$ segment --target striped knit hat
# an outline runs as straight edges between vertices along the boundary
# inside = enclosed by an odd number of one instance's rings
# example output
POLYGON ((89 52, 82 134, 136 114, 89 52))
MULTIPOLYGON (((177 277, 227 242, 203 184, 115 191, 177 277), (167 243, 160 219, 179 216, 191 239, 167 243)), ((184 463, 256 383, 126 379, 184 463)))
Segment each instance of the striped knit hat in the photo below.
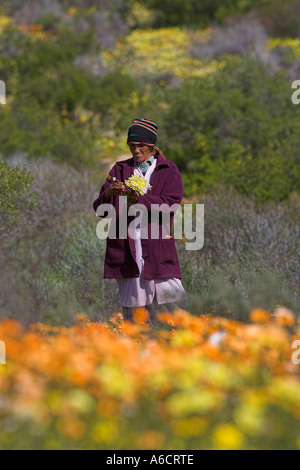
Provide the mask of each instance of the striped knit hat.
POLYGON ((153 121, 146 119, 140 118, 136 118, 133 122, 128 131, 128 138, 127 143, 131 141, 132 142, 138 142, 142 143, 146 145, 155 146, 157 145, 157 135, 158 127, 153 121))

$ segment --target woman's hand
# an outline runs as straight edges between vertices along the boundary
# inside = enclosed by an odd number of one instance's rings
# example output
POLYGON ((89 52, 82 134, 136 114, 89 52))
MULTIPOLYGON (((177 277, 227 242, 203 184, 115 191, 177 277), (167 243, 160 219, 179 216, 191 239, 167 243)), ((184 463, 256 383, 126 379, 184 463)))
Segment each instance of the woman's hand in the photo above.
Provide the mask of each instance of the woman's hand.
POLYGON ((139 192, 135 191, 130 188, 128 188, 126 192, 127 197, 127 201, 128 205, 136 204, 139 198, 139 192))
POLYGON ((118 181, 111 184, 105 191, 105 197, 104 195, 105 202, 108 202, 109 201, 111 197, 124 194, 125 196, 126 188, 124 183, 118 181))

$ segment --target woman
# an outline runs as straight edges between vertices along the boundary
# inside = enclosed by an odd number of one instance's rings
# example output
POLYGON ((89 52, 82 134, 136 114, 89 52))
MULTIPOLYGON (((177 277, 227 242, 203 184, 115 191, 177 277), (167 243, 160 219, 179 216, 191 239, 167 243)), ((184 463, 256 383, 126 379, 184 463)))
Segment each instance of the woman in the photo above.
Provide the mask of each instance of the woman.
MULTIPOLYGON (((116 211, 117 238, 112 240, 108 235, 104 271, 104 278, 116 279, 123 308, 123 317, 128 320, 132 320, 132 309, 136 307, 146 307, 149 313, 149 320, 153 323, 161 305, 161 311, 171 311, 176 307, 187 309, 187 298, 181 282, 181 275, 175 240, 172 235, 163 236, 162 222, 159 218, 158 234, 155 238, 151 237, 153 226, 150 213, 156 205, 166 204, 170 207, 175 204, 180 204, 183 194, 182 179, 179 171, 174 162, 168 161, 161 151, 157 146, 157 126, 153 121, 139 118, 134 120, 128 131, 127 143, 133 158, 116 163, 110 172, 107 179, 102 187, 98 198, 94 201, 93 206, 95 211, 103 204, 112 204, 116 211), (120 228, 118 224, 124 208, 120 202, 120 196, 126 196, 129 207, 137 203, 148 214, 148 238, 141 237, 141 228, 138 223, 135 230, 135 237, 129 236, 125 238, 120 236, 120 228), (125 186, 124 182, 132 175, 142 176, 148 181, 144 195, 125 186)), ((172 231, 174 213, 170 214, 170 234, 172 231)), ((135 216, 128 216, 128 228, 135 216)))

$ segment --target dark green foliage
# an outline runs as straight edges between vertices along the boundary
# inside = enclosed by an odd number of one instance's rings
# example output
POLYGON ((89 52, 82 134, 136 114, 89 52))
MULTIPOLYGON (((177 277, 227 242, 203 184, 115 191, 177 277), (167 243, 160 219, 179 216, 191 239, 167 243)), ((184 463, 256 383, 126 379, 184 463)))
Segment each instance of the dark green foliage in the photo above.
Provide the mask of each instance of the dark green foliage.
POLYGON ((91 81, 91 85, 85 96, 85 102, 89 109, 98 113, 106 119, 105 125, 109 128, 109 124, 115 125, 115 128, 118 128, 118 122, 115 122, 116 116, 119 110, 130 113, 130 109, 126 104, 126 103, 130 96, 136 89, 136 84, 133 78, 119 70, 115 70, 114 72, 109 73, 101 80, 97 82, 96 80, 91 81), (113 118, 113 123, 109 120, 113 118))
POLYGON ((2 239, 10 236, 13 229, 17 227, 18 222, 23 215, 35 206, 35 196, 31 188, 33 178, 28 171, 24 169, 14 168, 9 167, 6 162, 0 159, 0 224, 1 228, 0 233, 0 238, 2 239))
POLYGON ((116 124, 116 116, 127 111, 126 105, 129 95, 136 89, 134 80, 118 70, 110 72, 103 77, 94 77, 82 68, 75 67, 75 60, 80 54, 89 50, 91 38, 90 33, 78 35, 65 26, 57 24, 59 39, 51 40, 31 39, 10 27, 2 37, 3 58, 0 62, 0 75, 6 82, 9 95, 13 97, 12 104, 0 110, 0 142, 1 154, 8 157, 19 151, 26 152, 29 157, 36 158, 43 156, 51 156, 57 161, 66 161, 77 167, 93 164, 99 155, 98 141, 100 132, 100 120, 105 120, 105 128, 109 129, 116 124), (10 57, 6 57, 12 42, 14 46, 9 53, 10 57))
POLYGON ((291 87, 282 72, 271 76, 263 64, 255 61, 234 61, 210 79, 198 78, 187 80, 177 92, 165 126, 165 130, 169 143, 169 151, 184 173, 185 190, 187 195, 214 190, 222 182, 237 189, 240 193, 254 196, 258 202, 270 200, 279 201, 286 199, 290 193, 299 188, 300 174, 300 139, 297 126, 300 116, 300 108, 291 103, 291 87))
POLYGON ((48 13, 46 14, 41 16, 36 19, 37 24, 43 25, 42 26, 44 31, 56 31, 57 24, 59 21, 59 17, 53 13, 48 13))
POLYGON ((204 28, 214 21, 223 21, 229 13, 246 12, 257 3, 257 0, 248 1, 230 0, 173 0, 166 0, 162 2, 158 0, 147 0, 144 2, 147 7, 156 11, 156 18, 155 25, 157 26, 196 25, 204 28))
POLYGON ((300 34, 300 17, 299 12, 300 4, 299 0, 287 0, 283 2, 282 0, 265 0, 257 2, 254 12, 255 16, 262 21, 271 35, 278 37, 292 37, 297 38, 300 34))

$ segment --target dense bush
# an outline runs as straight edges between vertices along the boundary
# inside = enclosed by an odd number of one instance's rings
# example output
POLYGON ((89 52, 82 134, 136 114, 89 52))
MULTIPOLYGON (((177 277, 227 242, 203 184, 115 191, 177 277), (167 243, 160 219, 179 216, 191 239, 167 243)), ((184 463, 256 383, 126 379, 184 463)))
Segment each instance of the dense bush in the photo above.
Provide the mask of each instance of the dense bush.
POLYGON ((252 13, 256 18, 260 19, 266 27, 269 34, 276 37, 299 37, 300 31, 300 4, 299 0, 287 0, 283 2, 280 0, 264 0, 257 3, 252 13))
POLYGON ((200 2, 196 0, 165 0, 163 3, 158 0, 146 0, 144 5, 156 11, 156 18, 155 23, 157 26, 192 25, 196 25, 202 27, 208 26, 213 21, 224 21, 228 14, 239 12, 246 12, 258 2, 255 0, 249 1, 227 0, 205 0, 200 2))
POLYGON ((291 87, 283 73, 269 74, 266 66, 257 61, 236 59, 209 79, 195 78, 185 81, 179 90, 174 91, 173 100, 164 128, 164 138, 168 143, 168 150, 184 173, 184 188, 188 196, 194 193, 211 191, 217 188, 221 181, 237 189, 240 193, 255 197, 260 202, 269 200, 278 201, 286 199, 295 189, 299 189, 300 171, 299 134, 295 125, 299 117, 300 109, 291 103, 291 87))
POLYGON ((77 167, 92 165, 97 159, 101 150, 100 131, 101 122, 105 120, 105 131, 107 132, 117 124, 119 118, 128 111, 127 99, 136 87, 135 80, 121 71, 111 69, 100 76, 94 76, 82 67, 76 66, 76 60, 91 47, 91 33, 77 34, 64 25, 57 26, 58 38, 45 39, 40 33, 25 33, 14 27, 8 27, 2 35, 0 70, 1 78, 6 81, 10 101, 0 114, 0 138, 1 154, 7 157, 19 151, 28 153, 29 157, 38 158, 42 156, 51 157, 57 161, 66 161, 77 167))
POLYGON ((21 217, 23 217, 31 210, 35 203, 35 195, 31 187, 33 178, 29 172, 25 169, 13 168, 9 167, 5 161, 1 158, 0 161, 0 179, 1 183, 0 188, 0 239, 2 239, 12 235, 12 231, 14 231, 21 217))
MULTIPOLYGON (((27 163, 33 177, 32 188, 36 195, 35 209, 27 213, 22 211, 22 225, 18 225, 13 235, 5 239, 1 247, 1 255, 2 267, 0 275, 1 289, 1 316, 17 318, 24 323, 42 320, 65 324, 72 321, 76 311, 84 311, 96 319, 102 319, 111 314, 111 309, 120 309, 117 286, 103 281, 103 272, 105 243, 99 241, 96 235, 97 219, 92 208, 92 202, 97 196, 99 183, 94 185, 85 171, 81 173, 67 165, 58 165, 45 161, 36 163, 31 162, 27 163)), ((19 193, 23 192, 21 180, 19 193)))
POLYGON ((201 37, 195 40, 193 45, 192 52, 194 56, 202 58, 218 58, 226 54, 241 56, 246 56, 254 52, 259 48, 264 48, 267 37, 264 27, 256 20, 246 17, 235 21, 231 20, 224 25, 210 29, 208 37, 201 37))
POLYGON ((205 205, 205 242, 202 251, 191 252, 185 251, 184 244, 180 241, 180 258, 185 286, 190 295, 191 310, 195 313, 211 313, 247 320, 249 310, 261 306, 269 310, 273 309, 279 304, 288 306, 300 315, 300 268, 299 264, 300 256, 300 211, 296 201, 288 204, 278 204, 271 207, 265 206, 257 207, 253 199, 242 197, 231 191, 227 192, 224 188, 211 195, 198 198, 198 202, 205 205))

